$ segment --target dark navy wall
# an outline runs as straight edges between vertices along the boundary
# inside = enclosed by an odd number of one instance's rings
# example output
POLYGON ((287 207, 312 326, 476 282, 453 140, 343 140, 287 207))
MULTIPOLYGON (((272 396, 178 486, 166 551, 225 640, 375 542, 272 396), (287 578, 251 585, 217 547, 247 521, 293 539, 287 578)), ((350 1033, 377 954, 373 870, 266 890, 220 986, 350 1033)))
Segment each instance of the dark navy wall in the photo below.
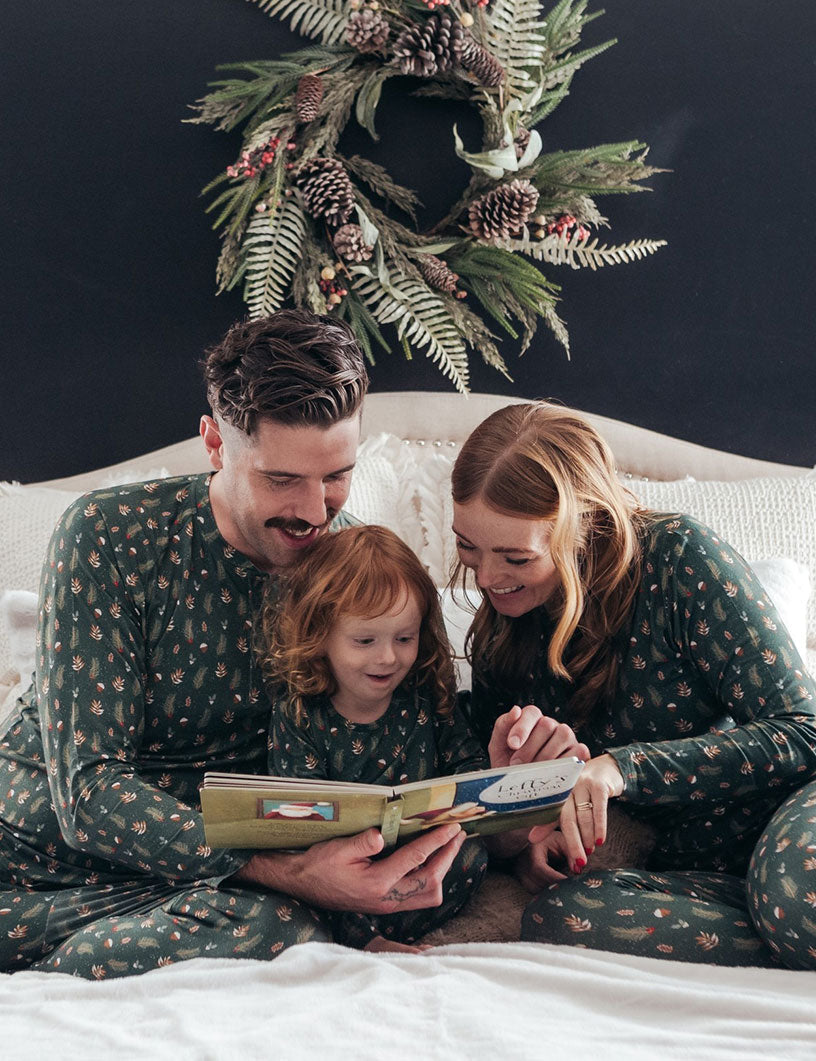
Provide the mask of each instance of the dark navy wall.
MULTIPOLYGON (((812 107, 816 92, 812 0, 715 0, 606 0, 606 15, 587 27, 587 42, 619 37, 619 44, 578 72, 570 98, 541 128, 547 150, 639 137, 651 145, 650 162, 673 171, 652 179, 653 192, 599 200, 612 223, 609 239, 618 243, 644 235, 666 238, 670 246, 644 262, 589 272, 551 271, 563 284, 562 311, 573 335, 571 362, 543 327, 523 360, 505 343, 515 384, 473 362, 473 389, 556 397, 570 404, 736 452, 804 465, 816 463, 813 227, 815 158, 812 107)), ((0 478, 36 479, 66 475, 128 457, 194 434, 204 400, 195 362, 244 307, 238 295, 214 297, 214 268, 219 248, 197 192, 238 150, 239 138, 181 122, 220 62, 273 56, 299 40, 255 6, 242 0, 6 0, 0 74, 3 121, 0 279, 4 412, 0 425, 0 478)), ((389 83, 378 122, 383 141, 372 148, 362 132, 350 131, 346 148, 367 151, 422 194, 425 223, 442 214, 468 175, 452 152, 451 120, 473 121, 434 102, 409 100, 397 83, 389 83)), ((373 389, 431 389, 446 385, 433 366, 395 351, 372 369, 373 389)))

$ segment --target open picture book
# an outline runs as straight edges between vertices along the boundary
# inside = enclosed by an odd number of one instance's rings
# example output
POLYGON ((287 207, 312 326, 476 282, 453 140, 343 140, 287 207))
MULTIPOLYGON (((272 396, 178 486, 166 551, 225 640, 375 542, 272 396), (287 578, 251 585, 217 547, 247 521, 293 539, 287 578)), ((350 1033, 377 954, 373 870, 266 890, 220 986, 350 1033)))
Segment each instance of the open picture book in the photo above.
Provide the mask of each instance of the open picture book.
POLYGON ((576 757, 469 772, 391 787, 347 782, 206 772, 200 791, 207 844, 213 848, 302 848, 330 838, 352 835, 373 827, 381 830, 386 846, 393 846, 426 829, 453 822, 460 823, 467 833, 487 834, 555 822, 584 765, 576 757))

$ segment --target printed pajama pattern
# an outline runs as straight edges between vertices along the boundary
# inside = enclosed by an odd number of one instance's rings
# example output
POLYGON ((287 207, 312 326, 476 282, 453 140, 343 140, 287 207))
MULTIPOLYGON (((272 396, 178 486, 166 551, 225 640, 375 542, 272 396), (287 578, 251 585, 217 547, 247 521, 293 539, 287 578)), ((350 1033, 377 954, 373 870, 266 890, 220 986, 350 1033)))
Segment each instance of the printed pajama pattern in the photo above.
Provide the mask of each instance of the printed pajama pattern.
POLYGON ((197 790, 206 769, 262 774, 265 770, 270 706, 251 652, 254 616, 269 578, 221 538, 209 502, 209 474, 122 486, 85 495, 65 510, 52 539, 41 582, 36 684, 22 699, 0 738, 0 970, 40 963, 38 968, 69 968, 81 975, 121 975, 186 952, 225 955, 241 946, 267 957, 300 938, 324 938, 327 928, 320 916, 281 896, 262 896, 221 884, 248 860, 246 851, 212 851, 205 842, 197 790))
MULTIPOLYGON (((304 723, 296 723, 284 698, 274 701, 271 726, 269 772, 284 776, 374 784, 393 785, 486 768, 490 763, 457 706, 450 715, 441 719, 427 690, 413 686, 397 688, 386 712, 374 724, 352 723, 336 711, 327 695, 307 698, 304 723)), ((336 941, 362 949, 377 935, 409 944, 451 919, 480 886, 487 868, 487 855, 483 843, 477 839, 466 840, 445 878, 442 903, 439 907, 377 917, 353 913, 334 914, 332 918, 336 941)))
MULTIPOLYGON (((591 862, 583 877, 555 884, 532 904, 524 921, 525 939, 576 943, 613 950, 727 964, 770 964, 774 953, 792 968, 816 968, 815 934, 816 873, 811 780, 816 774, 816 688, 773 605, 745 561, 711 530, 687 516, 655 517, 644 546, 643 573, 630 622, 618 644, 620 663, 616 693, 577 733, 595 756, 608 751, 619 765, 624 781, 623 810, 657 829, 658 838, 647 867, 652 873, 592 873, 591 862), (706 888, 707 915, 688 891, 706 888), (659 905, 651 901, 654 887, 663 889, 659 905), (655 919, 654 909, 671 909, 672 915, 655 919)), ((513 702, 532 702, 560 721, 570 722, 569 685, 544 672, 528 688, 496 696, 485 686, 474 685, 474 709, 483 726, 513 702)), ((543 613, 542 660, 554 624, 543 613)))

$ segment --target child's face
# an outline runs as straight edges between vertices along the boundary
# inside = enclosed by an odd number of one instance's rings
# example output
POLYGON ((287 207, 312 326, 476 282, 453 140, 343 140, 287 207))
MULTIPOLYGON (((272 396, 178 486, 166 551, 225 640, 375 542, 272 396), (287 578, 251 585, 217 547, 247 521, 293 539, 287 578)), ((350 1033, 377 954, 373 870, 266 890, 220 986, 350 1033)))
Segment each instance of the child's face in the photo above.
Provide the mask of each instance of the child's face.
POLYGON ((408 674, 417 657, 421 620, 420 610, 414 594, 406 592, 390 610, 374 618, 364 618, 347 615, 338 616, 325 642, 325 653, 337 684, 337 691, 331 699, 335 707, 349 721, 364 722, 376 721, 387 709, 393 692, 408 674))

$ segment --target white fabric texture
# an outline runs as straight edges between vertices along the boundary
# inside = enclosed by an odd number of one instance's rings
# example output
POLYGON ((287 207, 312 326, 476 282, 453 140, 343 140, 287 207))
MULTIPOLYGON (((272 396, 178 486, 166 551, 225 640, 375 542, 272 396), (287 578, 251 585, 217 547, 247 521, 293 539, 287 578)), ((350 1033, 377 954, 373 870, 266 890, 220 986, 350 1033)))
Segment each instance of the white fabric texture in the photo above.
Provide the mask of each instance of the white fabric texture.
POLYGON ((3 1055, 16 1061, 39 1061, 44 1057, 81 1057, 87 1061, 140 1058, 162 1061, 277 1059, 281 1061, 378 1061, 382 1059, 435 1061, 603 1057, 607 1061, 756 1061, 811 1061, 816 1054, 816 973, 718 967, 609 954, 577 948, 535 944, 475 944, 447 946, 418 955, 372 955, 331 944, 309 943, 291 948, 271 962, 199 958, 126 979, 92 982, 61 974, 26 972, 0 976, 3 1055))
MULTIPOLYGON (((757 558, 785 556, 801 562, 808 568, 811 585, 816 585, 816 479, 809 476, 802 477, 757 479, 728 482, 703 481, 653 482, 634 481, 628 486, 645 505, 659 511, 677 511, 692 515, 712 528, 750 562, 757 558)), ((816 651, 816 593, 808 604, 807 631, 807 647, 816 651)))
MULTIPOLYGON (((38 592, 42 567, 53 529, 63 511, 77 497, 75 493, 44 488, 12 487, 4 483, 0 496, 0 593, 8 590, 38 592)), ((0 673, 9 663, 11 651, 6 625, 0 622, 0 673)))

